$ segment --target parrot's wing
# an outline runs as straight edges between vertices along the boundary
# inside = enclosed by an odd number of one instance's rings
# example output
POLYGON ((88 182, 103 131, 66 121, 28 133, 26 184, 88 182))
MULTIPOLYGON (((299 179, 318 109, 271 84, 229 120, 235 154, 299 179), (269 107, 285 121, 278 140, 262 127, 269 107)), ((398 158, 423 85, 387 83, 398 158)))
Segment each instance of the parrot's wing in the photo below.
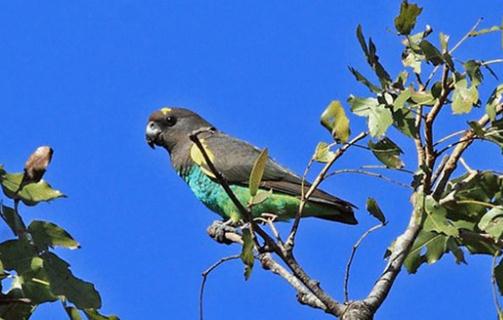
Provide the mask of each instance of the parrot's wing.
MULTIPOLYGON (((247 186, 254 163, 261 151, 257 148, 244 141, 240 140, 219 132, 212 132, 200 136, 200 140, 205 148, 217 170, 226 178, 229 183, 247 186)), ((302 182, 302 178, 284 168, 273 160, 268 158, 262 179, 261 188, 299 197, 301 196, 302 182)), ((352 214, 352 208, 354 205, 321 190, 317 189, 312 194, 309 201, 334 206, 341 212, 347 212, 352 214)), ((200 165, 208 175, 212 176, 211 171, 207 164, 194 156, 198 152, 191 152, 192 160, 200 165)), ((310 183, 304 182, 304 194, 309 189, 310 183)), ((192 150, 198 146, 194 145, 192 150)))

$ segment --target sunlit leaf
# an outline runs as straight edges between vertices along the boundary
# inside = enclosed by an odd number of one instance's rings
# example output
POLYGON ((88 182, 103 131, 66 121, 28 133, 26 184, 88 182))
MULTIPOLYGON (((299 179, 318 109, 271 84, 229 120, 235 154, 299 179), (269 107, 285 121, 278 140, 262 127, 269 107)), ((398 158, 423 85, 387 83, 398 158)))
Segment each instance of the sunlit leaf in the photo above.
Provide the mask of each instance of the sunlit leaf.
POLYGON ((411 98, 412 94, 411 90, 410 88, 404 89, 406 90, 401 91, 394 101, 393 105, 395 111, 404 107, 404 105, 409 98, 411 98))
POLYGON ((419 74, 421 73, 421 63, 425 58, 425 56, 421 54, 416 53, 409 49, 407 49, 403 52, 402 57, 402 62, 403 66, 407 67, 411 67, 413 69, 414 73, 419 74))
POLYGON ((367 200, 366 204, 366 208, 368 212, 383 224, 386 224, 386 219, 384 214, 380 208, 376 200, 370 197, 367 200))
POLYGON ((369 139, 368 145, 375 157, 389 168, 400 168, 404 167, 404 164, 400 158, 400 156, 403 152, 402 151, 397 144, 387 137, 385 137, 374 143, 369 139))
POLYGON ((495 25, 497 26, 492 26, 492 27, 470 32, 469 36, 472 37, 474 37, 482 35, 489 33, 496 32, 503 30, 503 25, 501 26, 499 26, 495 25))
POLYGON ((502 99, 503 95, 503 84, 500 84, 494 89, 487 102, 486 107, 486 112, 488 115, 491 121, 494 121, 496 118, 496 108, 499 104, 502 99))
POLYGON ((368 98, 364 99, 352 96, 349 96, 348 102, 351 106, 351 110, 357 115, 367 117, 368 119, 368 126, 370 134, 374 137, 382 136, 393 123, 392 115, 390 110, 383 105, 379 105, 377 99, 373 98, 368 98))
POLYGON ((503 206, 496 206, 488 211, 481 219, 478 225, 480 229, 486 232, 494 238, 495 240, 499 240, 503 234, 503 206))
POLYGON ((252 206, 257 205, 266 201, 272 194, 272 189, 268 191, 260 190, 259 190, 256 195, 251 198, 249 204, 252 206))
POLYGON ((314 156, 314 160, 319 162, 324 163, 330 162, 333 158, 335 154, 335 153, 330 150, 330 145, 324 142, 319 142, 316 148, 314 156))
POLYGON ((402 1, 400 9, 400 13, 394 20, 395 27, 399 34, 405 35, 409 35, 412 30, 415 26, 417 17, 421 14, 422 10, 420 7, 415 4, 410 4, 406 1, 402 1))
POLYGON ((262 179, 268 160, 268 152, 267 148, 261 151, 261 152, 255 161, 249 178, 249 186, 250 194, 252 197, 256 195, 262 179))
POLYGON ((453 101, 451 105, 454 114, 459 114, 466 113, 470 112, 473 106, 477 104, 478 98, 478 91, 475 85, 472 84, 469 88, 466 79, 462 79, 455 83, 455 89, 452 98, 453 101))
POLYGON ((24 186, 19 191, 19 187, 23 179, 23 173, 15 173, 13 174, 5 174, 0 177, 0 179, 4 193, 10 198, 17 198, 22 200, 25 204, 30 206, 35 205, 40 202, 47 202, 59 198, 66 196, 58 190, 54 189, 46 182, 43 179, 36 183, 30 183, 24 186))
POLYGON ((344 109, 339 101, 332 101, 327 107, 321 116, 321 124, 330 131, 335 140, 345 143, 349 139, 350 131, 349 124, 349 120, 346 115, 344 109))
POLYGON ((245 278, 247 281, 250 277, 253 269, 254 261, 254 253, 253 255, 254 248, 254 244, 253 240, 252 235, 249 229, 245 228, 243 231, 242 237, 243 243, 241 255, 241 259, 243 262, 245 266, 245 278))

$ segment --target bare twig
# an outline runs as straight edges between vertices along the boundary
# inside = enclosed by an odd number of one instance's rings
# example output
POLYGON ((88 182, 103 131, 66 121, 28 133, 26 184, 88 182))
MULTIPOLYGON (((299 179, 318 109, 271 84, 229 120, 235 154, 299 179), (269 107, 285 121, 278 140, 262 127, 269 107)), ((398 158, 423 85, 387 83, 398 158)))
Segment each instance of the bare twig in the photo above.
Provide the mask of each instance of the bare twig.
POLYGON ((401 172, 411 174, 415 174, 415 172, 404 168, 394 168, 383 165, 364 165, 360 167, 363 169, 384 169, 388 170, 401 172))
POLYGON ((350 275, 350 270, 356 253, 359 247, 365 238, 371 233, 385 226, 384 222, 374 226, 369 229, 364 233, 362 235, 353 246, 351 254, 346 265, 346 267, 344 279, 344 300, 346 304, 349 300, 349 288, 348 290, 350 275))
POLYGON ((239 259, 241 255, 236 255, 229 256, 222 258, 218 261, 212 265, 202 273, 202 280, 200 289, 199 302, 199 315, 200 320, 204 320, 204 290, 208 275, 213 271, 226 262, 233 260, 239 259))
POLYGON ((481 64, 482 66, 486 66, 491 64, 502 63, 503 63, 503 59, 495 59, 491 60, 483 61, 481 64))
POLYGON ((482 16, 481 18, 479 18, 471 29, 459 40, 449 52, 451 54, 461 46, 471 35, 478 27, 483 20, 482 16))
POLYGON ((459 130, 444 137, 436 141, 433 145, 434 147, 454 137, 462 134, 465 133, 465 130, 459 130))
POLYGON ((466 162, 464 159, 465 158, 460 157, 459 162, 460 160, 460 162, 463 166, 467 172, 472 173, 472 172, 476 172, 476 170, 472 169, 466 162))
POLYGON ((290 232, 286 242, 285 247, 287 251, 291 251, 294 245, 295 237, 297 233, 300 222, 300 218, 302 217, 302 213, 307 201, 312 194, 325 178, 328 172, 331 167, 345 152, 348 149, 354 144, 367 136, 369 134, 366 132, 362 132, 350 141, 346 143, 339 149, 335 152, 333 157, 323 168, 315 179, 308 191, 302 197, 300 202, 299 209, 296 215, 290 232))
POLYGON ((378 173, 373 172, 359 169, 339 169, 341 170, 336 170, 327 175, 326 178, 339 174, 349 173, 366 175, 369 176, 381 179, 387 182, 398 185, 404 188, 411 189, 411 186, 383 175, 378 173))

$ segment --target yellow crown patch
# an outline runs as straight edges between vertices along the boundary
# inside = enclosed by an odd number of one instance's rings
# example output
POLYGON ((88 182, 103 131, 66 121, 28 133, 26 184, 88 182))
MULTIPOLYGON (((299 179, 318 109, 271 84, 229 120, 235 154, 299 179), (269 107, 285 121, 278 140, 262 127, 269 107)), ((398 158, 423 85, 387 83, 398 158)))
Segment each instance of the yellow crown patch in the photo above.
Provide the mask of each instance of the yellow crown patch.
POLYGON ((165 107, 166 108, 162 108, 160 111, 165 115, 166 115, 172 111, 172 110, 171 108, 165 107))

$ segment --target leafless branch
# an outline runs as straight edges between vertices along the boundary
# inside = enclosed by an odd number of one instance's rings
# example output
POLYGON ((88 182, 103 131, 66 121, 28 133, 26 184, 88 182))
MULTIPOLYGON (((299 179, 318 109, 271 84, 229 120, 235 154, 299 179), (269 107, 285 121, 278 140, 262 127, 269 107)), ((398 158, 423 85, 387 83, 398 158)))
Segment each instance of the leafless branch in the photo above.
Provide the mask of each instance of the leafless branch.
POLYGON ((327 175, 326 178, 339 174, 349 173, 366 175, 369 176, 381 179, 387 182, 398 185, 402 187, 407 189, 411 189, 411 186, 383 175, 378 173, 373 172, 359 169, 339 169, 341 170, 336 170, 327 175))
POLYGON ((233 260, 239 259, 241 255, 236 255, 229 256, 222 258, 218 261, 212 265, 202 273, 202 280, 200 289, 199 302, 199 315, 200 320, 204 320, 204 295, 205 285, 208 277, 210 273, 226 262, 233 260))
POLYGON ((349 288, 348 290, 350 275, 350 271, 354 258, 359 247, 365 238, 371 233, 385 226, 384 222, 374 226, 369 229, 364 233, 362 235, 353 246, 351 254, 346 265, 346 267, 344 279, 344 293, 345 303, 349 303, 349 288))

